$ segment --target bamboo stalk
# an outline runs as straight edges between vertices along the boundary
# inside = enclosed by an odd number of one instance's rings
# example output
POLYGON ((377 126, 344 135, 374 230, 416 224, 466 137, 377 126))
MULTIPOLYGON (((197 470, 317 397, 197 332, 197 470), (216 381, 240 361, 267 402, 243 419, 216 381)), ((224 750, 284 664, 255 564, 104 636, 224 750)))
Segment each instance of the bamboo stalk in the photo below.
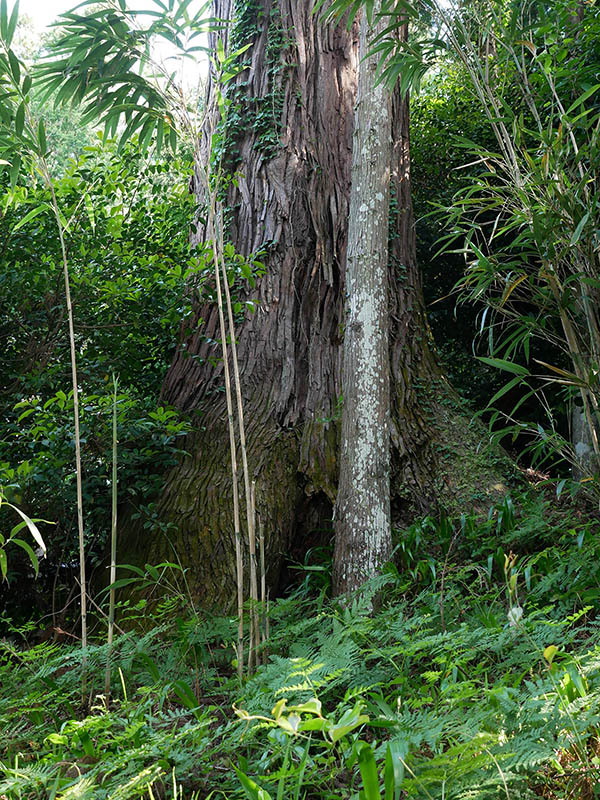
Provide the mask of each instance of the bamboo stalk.
MULTIPOLYGON (((230 340, 234 357, 234 364, 237 365, 237 357, 228 282, 223 260, 223 231, 222 216, 216 214, 219 207, 217 196, 217 189, 220 179, 220 165, 216 173, 216 180, 212 181, 211 162, 204 163, 199 143, 200 137, 184 105, 180 110, 182 122, 193 143, 194 153, 194 174, 203 180, 205 192, 207 210, 206 235, 211 243, 215 274, 220 333, 221 336, 231 460, 236 568, 238 632, 236 649, 238 678, 242 681, 243 675, 244 651, 244 575, 240 518, 237 455, 229 357, 224 311, 223 294, 221 283, 221 271, 223 276, 228 309, 228 319, 230 331, 230 340)), ((215 125, 214 118, 207 133, 208 139, 212 141, 215 125)), ((243 429, 243 419, 240 426, 243 429)))
POLYGON ((261 606, 261 640, 263 659, 263 664, 266 664, 266 645, 267 641, 266 620, 266 578, 265 555, 264 528, 260 522, 258 528, 259 533, 260 571, 260 576, 261 594, 260 598, 261 606))
POLYGON ((270 590, 267 590, 266 601, 266 614, 265 629, 266 643, 263 656, 265 665, 267 662, 269 653, 268 648, 268 643, 270 639, 270 618, 269 614, 270 610, 270 597, 269 599, 270 590))
POLYGON ((267 648, 269 637, 269 615, 267 585, 267 574, 265 556, 265 530, 263 525, 259 522, 258 529, 258 537, 260 553, 260 596, 261 618, 261 634, 262 656, 262 662, 266 666, 269 655, 267 648))
POLYGON ((580 391, 585 415, 590 434, 595 456, 600 460, 600 445, 590 406, 590 400, 597 412, 597 402, 593 392, 589 390, 585 373, 582 367, 582 360, 577 335, 569 318, 561 302, 561 288, 555 275, 548 271, 545 275, 547 279, 559 310, 562 325, 575 373, 581 382, 580 391))
POLYGON ((222 209, 219 203, 219 231, 220 257, 227 311, 237 408, 239 438, 244 480, 248 534, 250 573, 250 635, 249 672, 252 668, 251 664, 253 657, 253 653, 259 643, 258 616, 257 608, 258 598, 254 499, 251 484, 248 463, 245 430, 244 413, 235 330, 232 305, 226 266, 223 256, 224 250, 224 238, 222 209))
POLYGON ((107 657, 105 679, 105 702, 108 707, 110 701, 111 681, 111 659, 115 620, 115 605, 116 593, 113 585, 116 580, 117 529, 117 461, 118 453, 117 430, 117 394, 118 380, 113 374, 113 385, 114 389, 113 402, 112 433, 112 470, 111 493, 112 504, 111 525, 111 549, 110 572, 110 584, 107 644, 107 657))
POLYGON ((81 454, 81 445, 79 415, 78 380, 77 361, 74 330, 74 319, 70 289, 70 281, 68 261, 64 236, 63 224, 53 184, 45 158, 40 155, 40 161, 43 176, 51 195, 52 207, 58 229, 62 260, 68 323, 73 401, 74 432, 75 446, 76 478, 77 511, 80 571, 80 602, 82 657, 82 697, 86 695, 87 647, 87 595, 83 509, 81 454))
MULTIPOLYGON (((251 600, 250 622, 251 626, 251 650, 253 654, 254 667, 258 666, 258 655, 260 644, 260 625, 258 603, 256 549, 254 544, 254 553, 250 550, 250 572, 251 600)), ((255 481, 252 481, 250 489, 250 518, 252 521, 252 526, 249 525, 249 533, 251 528, 255 532, 256 510, 256 505, 255 494, 256 486, 255 481)))
POLYGON ((231 460, 234 516, 234 530, 236 554, 238 630, 237 653, 237 668, 239 680, 243 678, 243 637, 244 633, 243 618, 243 568, 239 506, 238 472, 237 465, 237 451, 235 439, 235 433, 227 341, 227 336, 223 306, 223 295, 221 286, 220 263, 215 230, 215 205, 213 201, 209 205, 208 235, 212 243, 212 249, 215 271, 218 309, 224 368, 226 401, 228 418, 231 460))

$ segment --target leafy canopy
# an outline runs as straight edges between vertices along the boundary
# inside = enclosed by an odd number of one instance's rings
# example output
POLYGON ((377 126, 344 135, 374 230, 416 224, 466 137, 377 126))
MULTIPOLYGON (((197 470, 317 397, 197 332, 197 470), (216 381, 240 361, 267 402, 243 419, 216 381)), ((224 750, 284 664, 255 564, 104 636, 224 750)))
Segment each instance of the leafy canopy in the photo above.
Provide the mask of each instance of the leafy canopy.
POLYGON ((205 2, 193 15, 188 11, 193 0, 183 0, 179 3, 169 0, 168 6, 160 0, 153 0, 154 8, 141 10, 128 9, 125 0, 86 0, 75 9, 61 16, 59 38, 52 44, 47 58, 36 71, 36 80, 43 89, 47 98, 53 98, 56 104, 83 105, 83 122, 100 119, 105 127, 105 136, 113 137, 122 125, 121 142, 127 141, 136 132, 143 149, 155 138, 158 152, 166 140, 172 149, 176 149, 178 124, 173 118, 174 111, 184 103, 184 91, 178 83, 177 71, 170 72, 152 57, 152 44, 157 39, 165 41, 177 48, 179 57, 194 59, 198 53, 210 52, 204 38, 216 21, 206 15, 211 3, 205 2))

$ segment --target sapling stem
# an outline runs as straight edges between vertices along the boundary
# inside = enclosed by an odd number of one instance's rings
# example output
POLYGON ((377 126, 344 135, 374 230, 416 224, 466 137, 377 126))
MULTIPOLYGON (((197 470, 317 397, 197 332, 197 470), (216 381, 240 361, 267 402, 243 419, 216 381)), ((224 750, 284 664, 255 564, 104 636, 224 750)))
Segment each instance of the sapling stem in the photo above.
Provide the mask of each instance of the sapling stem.
POLYGON ((111 548, 109 605, 107 644, 107 657, 105 679, 105 700, 107 707, 110 700, 111 678, 111 659, 115 620, 115 604, 116 594, 114 586, 116 579, 117 529, 118 450, 117 429, 117 399, 118 379, 113 374, 112 439, 112 469, 111 492, 112 503, 111 524, 111 548))

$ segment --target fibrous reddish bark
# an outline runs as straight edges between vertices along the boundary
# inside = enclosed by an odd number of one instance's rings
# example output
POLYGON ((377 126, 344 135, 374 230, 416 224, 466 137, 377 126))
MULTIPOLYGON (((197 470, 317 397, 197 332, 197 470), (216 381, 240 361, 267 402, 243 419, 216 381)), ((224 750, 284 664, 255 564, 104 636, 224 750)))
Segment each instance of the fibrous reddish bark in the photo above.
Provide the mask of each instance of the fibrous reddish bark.
MULTIPOLYGON (((281 562, 292 541, 331 515, 337 487, 342 328, 354 104, 356 100, 358 44, 357 27, 322 23, 313 12, 313 0, 246 0, 242 9, 254 28, 249 68, 238 77, 235 98, 242 118, 228 147, 238 154, 230 166, 241 174, 227 191, 227 205, 233 210, 229 235, 237 250, 246 255, 263 249, 267 271, 247 297, 257 301, 258 311, 246 314, 237 334, 246 417, 249 464, 255 481, 258 525, 264 531, 270 584, 275 586, 281 562), (265 113, 272 124, 271 136, 265 134, 265 113), (269 43, 277 28, 278 53, 269 43)), ((228 606, 236 595, 230 471, 222 365, 219 360, 217 309, 209 305, 197 309, 197 328, 184 337, 164 382, 164 399, 186 412, 199 412, 197 430, 187 438, 186 450, 191 454, 168 474, 157 508, 163 526, 151 538, 139 529, 128 530, 122 560, 154 561, 176 552, 189 569, 188 582, 202 603, 228 606)), ((440 490, 449 491, 437 446, 442 437, 458 457, 474 450, 473 436, 466 432, 464 418, 438 401, 444 395, 454 402, 433 355, 416 264, 409 178, 408 109, 406 98, 393 97, 394 143, 392 166, 394 213, 390 243, 390 329, 392 476, 393 509, 396 520, 430 508, 440 490)), ((235 19, 232 0, 215 0, 215 14, 224 19, 235 19)), ((244 31, 236 27, 228 33, 237 46, 244 43, 244 31)))

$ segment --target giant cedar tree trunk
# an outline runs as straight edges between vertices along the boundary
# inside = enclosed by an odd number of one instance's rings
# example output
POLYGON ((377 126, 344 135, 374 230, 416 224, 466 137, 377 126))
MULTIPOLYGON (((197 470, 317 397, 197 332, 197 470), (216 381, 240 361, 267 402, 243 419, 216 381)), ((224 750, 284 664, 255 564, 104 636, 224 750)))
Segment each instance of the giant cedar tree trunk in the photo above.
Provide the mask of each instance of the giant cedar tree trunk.
MULTIPOLYGON (((269 585, 276 586, 283 554, 331 516, 336 494, 345 264, 358 47, 357 26, 323 25, 313 13, 314 0, 237 0, 237 19, 227 34, 232 50, 251 39, 250 66, 237 80, 226 143, 229 171, 241 173, 228 189, 227 204, 231 210, 230 239, 244 255, 264 249, 267 271, 247 297, 258 300, 258 311, 246 315, 237 332, 246 420, 250 470, 256 482, 257 521, 265 536, 269 585)), ((390 353, 392 405, 392 518, 401 523, 461 493, 459 462, 472 466, 464 479, 468 490, 475 484, 489 491, 492 475, 476 452, 479 437, 461 414, 434 357, 416 264, 409 178, 408 104, 404 98, 393 97, 394 150, 392 160, 393 219, 390 238, 390 353)), ((216 308, 208 305, 197 309, 197 329, 185 335, 164 382, 163 399, 186 412, 198 412, 198 427, 184 445, 190 454, 167 475, 157 509, 163 527, 151 535, 137 527, 125 532, 121 561, 156 561, 176 551, 187 568, 191 590, 207 605, 231 606, 236 593, 231 482, 226 414, 216 308)), ((214 12, 223 19, 235 19, 233 0, 214 0, 214 12)))

